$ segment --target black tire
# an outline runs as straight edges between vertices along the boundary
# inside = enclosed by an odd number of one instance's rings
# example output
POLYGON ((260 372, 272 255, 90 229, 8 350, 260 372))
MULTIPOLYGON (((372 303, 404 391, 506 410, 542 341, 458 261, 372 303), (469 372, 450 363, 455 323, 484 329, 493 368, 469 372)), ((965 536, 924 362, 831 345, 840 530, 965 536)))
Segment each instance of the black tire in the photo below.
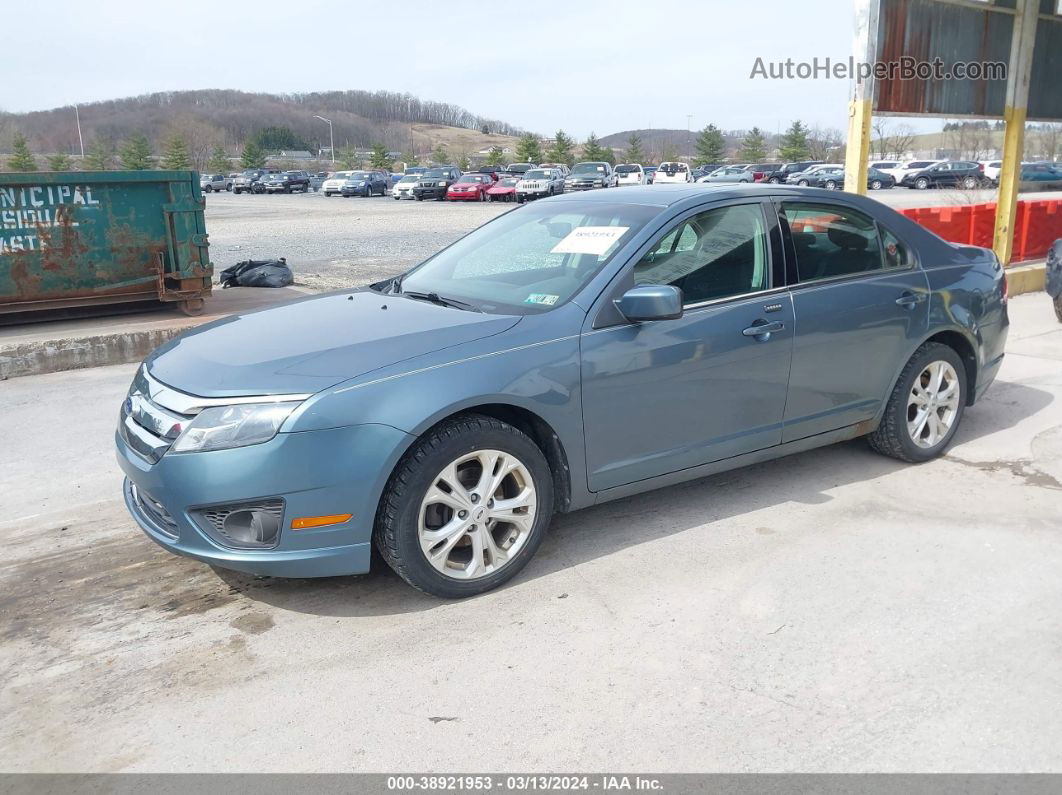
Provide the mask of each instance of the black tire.
POLYGON ((809 185, 809 181, 805 179, 800 179, 797 184, 800 186, 807 186, 809 185))
POLYGON ((915 180, 914 187, 920 190, 924 190, 930 187, 930 181, 926 178, 922 177, 915 180))
POLYGON ((1062 294, 1053 300, 1054 307, 1057 320, 1062 324, 1062 294))
POLYGON ((883 182, 880 180, 873 180, 868 187, 872 190, 880 190, 883 186, 883 182))
POLYGON ((887 404, 879 427, 866 438, 876 452, 910 463, 921 463, 941 455, 951 442, 962 421, 967 398, 967 372, 961 357, 950 347, 939 343, 927 342, 918 348, 907 363, 898 378, 887 404), (907 427, 908 413, 908 398, 915 380, 934 361, 945 361, 953 367, 958 377, 959 394, 957 412, 950 428, 941 441, 931 448, 921 447, 913 441, 907 427))
POLYGON ((553 512, 553 480, 547 461, 538 446, 522 431, 497 419, 477 414, 463 414, 440 423, 419 440, 402 458, 389 479, 376 515, 373 536, 376 547, 390 567, 412 586, 432 595, 444 598, 462 598, 476 595, 497 587, 517 575, 533 556, 542 542, 553 512), (512 560, 492 574, 473 580, 451 578, 434 568, 425 557, 418 538, 418 525, 422 498, 438 474, 446 465, 463 455, 482 449, 495 449, 515 455, 530 471, 536 492, 536 518, 527 540, 512 560))
POLYGON ((978 187, 978 180, 972 177, 968 177, 963 180, 963 188, 969 190, 974 189, 978 187))
POLYGON ((836 181, 832 180, 827 180, 824 185, 825 189, 830 190, 837 190, 837 185, 836 181))
POLYGON ((769 184, 779 184, 781 183, 781 179, 779 177, 773 176, 768 179, 769 184))

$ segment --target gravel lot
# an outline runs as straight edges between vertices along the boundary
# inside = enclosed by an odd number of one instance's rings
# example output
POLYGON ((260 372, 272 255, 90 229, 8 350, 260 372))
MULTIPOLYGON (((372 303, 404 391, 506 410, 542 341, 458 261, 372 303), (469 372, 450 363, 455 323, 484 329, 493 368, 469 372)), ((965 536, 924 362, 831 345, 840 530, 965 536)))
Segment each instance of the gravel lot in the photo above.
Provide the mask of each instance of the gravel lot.
POLYGON ((399 273, 494 217, 517 205, 502 203, 477 203, 396 201, 389 197, 355 198, 329 197, 319 193, 284 195, 233 195, 225 193, 208 195, 206 217, 215 272, 243 260, 285 256, 295 275, 297 284, 316 290, 332 290, 375 281, 399 273))
MULTIPOLYGON (((395 275, 496 216, 518 206, 510 203, 477 203, 396 201, 389 197, 357 198, 326 197, 319 193, 284 195, 236 195, 224 193, 208 195, 206 218, 216 272, 241 260, 284 256, 293 270, 297 284, 316 291, 338 289, 367 283, 395 275)), ((995 191, 964 191, 892 189, 873 193, 873 197, 896 208, 995 201, 995 191)), ((1023 194, 1023 198, 1057 197, 1059 193, 1023 194)))

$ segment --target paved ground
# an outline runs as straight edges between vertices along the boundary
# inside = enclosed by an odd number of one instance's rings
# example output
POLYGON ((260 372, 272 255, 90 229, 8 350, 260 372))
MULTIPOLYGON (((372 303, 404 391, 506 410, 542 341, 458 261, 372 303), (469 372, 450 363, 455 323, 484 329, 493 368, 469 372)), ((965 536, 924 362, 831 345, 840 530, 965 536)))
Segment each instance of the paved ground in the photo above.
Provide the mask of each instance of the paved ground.
POLYGON ((683 771, 1062 771, 1062 622, 1062 332, 1043 293, 1013 298, 1009 356, 991 393, 969 413, 947 458, 914 468, 878 456, 856 441, 561 517, 528 568, 507 588, 472 600, 444 603, 414 592, 384 569, 364 577, 308 581, 255 580, 168 555, 140 534, 121 506, 110 437, 132 365, 16 379, 0 385, 4 443, 0 448, 0 716, 0 770, 130 771, 656 770, 683 771))
MULTIPOLYGON (((297 284, 316 290, 337 289, 367 283, 394 275, 501 213, 516 206, 512 204, 396 201, 389 197, 357 198, 325 197, 321 194, 235 195, 224 193, 207 196, 206 220, 216 272, 239 261, 251 258, 286 257, 295 272, 297 284)), ((929 190, 921 191, 899 188, 874 193, 873 197, 893 206, 906 207, 995 201, 994 191, 929 190)), ((1023 194, 1023 198, 1058 197, 1061 193, 1043 194, 1023 194)))

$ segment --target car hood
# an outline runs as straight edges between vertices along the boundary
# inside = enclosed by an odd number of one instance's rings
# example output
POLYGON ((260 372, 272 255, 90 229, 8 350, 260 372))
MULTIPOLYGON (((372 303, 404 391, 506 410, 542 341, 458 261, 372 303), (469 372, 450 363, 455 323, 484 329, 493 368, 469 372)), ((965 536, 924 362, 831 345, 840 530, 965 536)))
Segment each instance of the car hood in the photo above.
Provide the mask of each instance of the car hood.
POLYGON ((156 350, 146 362, 152 376, 166 385, 201 397, 312 393, 385 366, 503 332, 521 320, 518 316, 488 314, 456 309, 403 297, 362 290, 314 297, 263 310, 221 319, 184 333, 156 350))

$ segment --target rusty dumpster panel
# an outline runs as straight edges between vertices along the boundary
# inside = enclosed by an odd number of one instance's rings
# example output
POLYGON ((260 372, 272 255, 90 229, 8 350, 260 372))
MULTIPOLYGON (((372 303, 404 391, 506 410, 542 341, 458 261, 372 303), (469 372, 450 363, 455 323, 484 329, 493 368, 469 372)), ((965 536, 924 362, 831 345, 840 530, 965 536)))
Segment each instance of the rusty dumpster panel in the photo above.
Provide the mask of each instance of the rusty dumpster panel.
POLYGON ((0 174, 0 314, 85 305, 150 300, 177 302, 191 314, 202 308, 202 298, 210 293, 212 274, 198 173, 191 171, 132 171, 124 172, 52 172, 0 174))

